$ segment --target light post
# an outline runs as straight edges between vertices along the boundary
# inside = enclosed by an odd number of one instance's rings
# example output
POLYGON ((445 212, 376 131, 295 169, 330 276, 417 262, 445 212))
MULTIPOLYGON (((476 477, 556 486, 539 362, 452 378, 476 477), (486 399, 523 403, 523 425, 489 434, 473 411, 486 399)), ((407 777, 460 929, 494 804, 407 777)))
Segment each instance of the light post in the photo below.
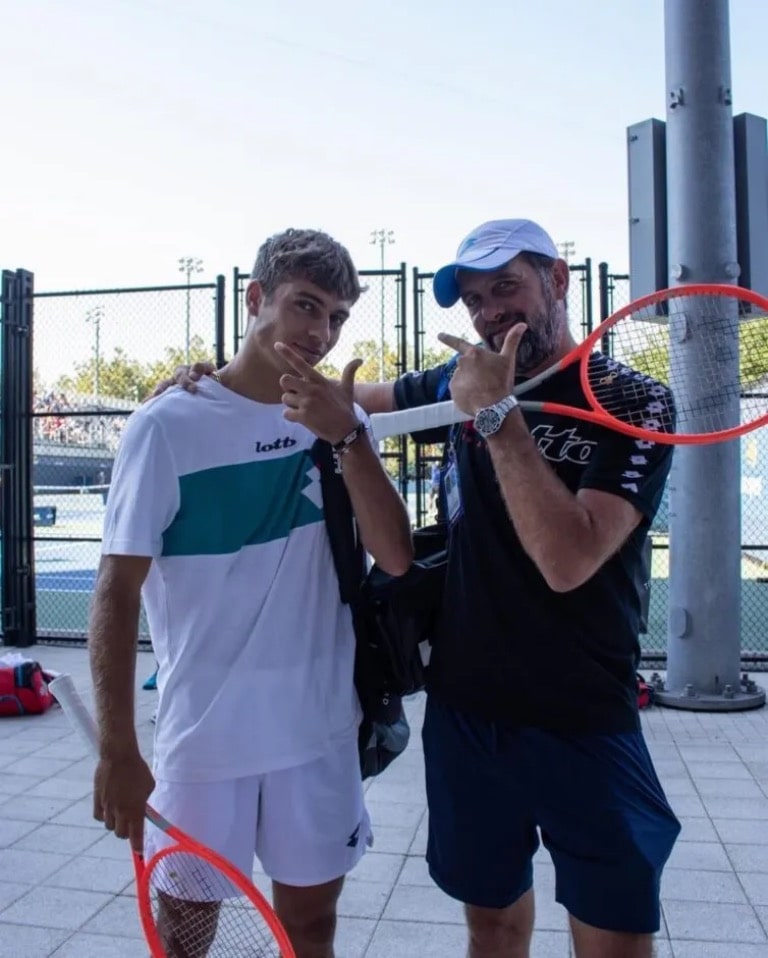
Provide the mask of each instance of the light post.
MULTIPOLYGON (((92 388, 96 407, 100 409, 101 383, 101 362, 100 329, 104 314, 103 306, 98 305, 86 311, 86 322, 94 327, 94 371, 92 381, 92 388)), ((104 445, 104 426, 103 419, 99 417, 98 433, 101 439, 101 444, 104 445)), ((89 423, 89 432, 93 441, 94 436, 89 423)))
POLYGON ((186 281, 187 285, 186 294, 185 348, 185 363, 190 364, 190 342, 191 338, 190 321, 190 291, 191 277, 192 273, 201 273, 203 270, 203 264, 201 259, 194 257, 180 257, 178 260, 178 266, 179 272, 186 274, 186 281))
POLYGON ((101 389, 100 375, 101 371, 100 328, 104 313, 102 305, 97 305, 86 312, 86 322, 94 327, 94 373, 92 382, 95 398, 98 405, 100 399, 101 389))
POLYGON ((395 244, 395 235, 393 230, 380 229, 371 231, 371 245, 378 245, 380 249, 380 267, 381 271, 380 282, 380 361, 379 365, 380 381, 385 381, 386 377, 385 372, 385 288, 384 281, 385 259, 385 246, 395 244))

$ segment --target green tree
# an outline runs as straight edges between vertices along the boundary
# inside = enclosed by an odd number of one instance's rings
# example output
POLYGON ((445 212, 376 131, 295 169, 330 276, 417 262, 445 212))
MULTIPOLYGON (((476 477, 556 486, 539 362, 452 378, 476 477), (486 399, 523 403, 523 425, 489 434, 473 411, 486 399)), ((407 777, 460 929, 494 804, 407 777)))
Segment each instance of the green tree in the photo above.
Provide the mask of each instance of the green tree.
POLYGON ((651 377, 664 384, 669 384, 669 351, 668 334, 656 331, 649 335, 646 345, 640 350, 628 354, 625 361, 634 369, 651 377))
POLYGON ((316 368, 321 374, 331 379, 340 380, 341 376, 341 370, 332 363, 330 362, 323 362, 318 364, 316 368))
MULTIPOLYGON (((768 317, 761 316, 751 319, 742 321, 739 332, 739 349, 740 379, 742 387, 763 381, 768 375, 768 317)), ((629 352, 622 359, 633 368, 650 376, 665 384, 670 384, 670 362, 668 333, 664 330, 651 333, 642 349, 629 352)))
POLYGON ((385 344, 383 355, 380 344, 374 339, 355 342, 353 350, 353 356, 362 359, 363 363, 356 375, 356 380, 360 382, 371 383, 394 380, 398 374, 398 354, 389 344, 385 344))
MULTIPOLYGON (((374 383, 382 381, 393 381, 399 376, 398 353, 391 345, 385 344, 383 367, 384 380, 381 376, 382 369, 380 345, 375 339, 355 341, 350 353, 351 357, 360 358, 364 361, 356 375, 356 381, 364 383, 374 383)), ((425 350, 421 366, 425 369, 445 363, 453 355, 453 351, 441 346, 425 350)), ((333 362, 325 362, 318 365, 318 370, 330 378, 340 379, 341 371, 333 362)), ((406 371, 411 368, 412 356, 409 352, 406 362, 406 371)))
MULTIPOLYGON (((174 371, 177 366, 187 364, 186 352, 185 347, 169 346, 165 348, 164 357, 149 364, 145 367, 146 389, 141 398, 147 395, 157 383, 164 379, 172 377, 174 371)), ((196 362, 209 361, 213 360, 213 350, 200 335, 195 335, 190 339, 189 352, 189 365, 196 362)))
POLYGON ((422 364, 422 369, 428 369, 446 362, 454 355, 454 351, 444 346, 434 348, 430 348, 424 351, 424 356, 422 364))
MULTIPOLYGON (((78 396, 100 396, 139 402, 146 398, 160 381, 171 377, 176 366, 186 363, 185 349, 168 346, 162 358, 144 364, 128 356, 122 348, 116 348, 110 357, 101 357, 97 373, 95 358, 75 365, 73 374, 59 377, 54 386, 55 391, 65 393, 73 401, 78 396)), ((381 382, 381 365, 380 347, 375 339, 356 341, 350 355, 364 360, 356 376, 357 382, 381 382)), ((415 446, 410 437, 393 437, 384 441, 381 452, 392 454, 399 453, 402 443, 406 444, 409 463, 415 462, 415 446)), ((385 381, 393 381, 399 375, 397 351, 387 344, 384 351, 383 370, 385 381)), ((194 336, 190 343, 190 362, 211 360, 211 351, 201 336, 194 336)), ((421 366, 428 368, 446 361, 453 352, 443 347, 426 349, 421 366)), ((341 369, 332 362, 324 362, 318 366, 319 371, 330 378, 340 379, 341 369)), ((394 478, 397 472, 397 459, 385 456, 385 465, 394 478)), ((428 454, 439 455, 439 447, 430 447, 428 454)), ((40 389, 44 388, 37 376, 36 382, 40 389)))
POLYGON ((740 354, 741 376, 742 384, 754 384, 764 381, 768 372, 768 317, 761 317, 750 322, 743 329, 740 339, 740 354))
POLYGON ((54 391, 66 393, 71 399, 76 394, 94 396, 98 393, 100 396, 137 401, 143 398, 148 392, 145 367, 136 360, 129 357, 122 348, 117 347, 110 358, 101 358, 97 370, 95 358, 75 365, 73 374, 61 376, 55 383, 54 391))
MULTIPOLYGON (((95 357, 90 357, 87 361, 75 364, 73 374, 59 377, 54 386, 54 390, 63 392, 71 398, 76 395, 105 397, 140 402, 148 396, 158 382, 172 376, 175 367, 186 362, 185 349, 178 347, 166 347, 163 358, 145 364, 128 356, 121 347, 117 347, 110 357, 101 357, 97 368, 95 357)), ((190 343, 190 362, 210 360, 212 351, 201 336, 194 336, 190 343)))
MULTIPOLYGON (((374 339, 355 341, 350 353, 351 357, 361 358, 363 362, 356 375, 356 382, 365 383, 376 383, 382 381, 382 360, 380 343, 374 339)), ((398 472, 398 460, 395 456, 401 452, 402 444, 406 445, 408 460, 412 465, 415 461, 415 444, 409 435, 404 437, 391 437, 383 441, 380 448, 383 455, 385 468, 396 479, 398 472)), ((399 376, 398 357, 397 351, 389 344, 385 344, 383 359, 383 381, 393 381, 399 376)), ((452 351, 442 347, 425 350, 423 367, 428 368, 445 362, 453 355, 452 351)), ((336 379, 340 378, 341 372, 338 367, 329 362, 318 364, 318 369, 323 375, 336 379)), ((428 454, 439 455, 439 447, 429 447, 428 454)))
POLYGON ((45 396, 49 391, 48 385, 43 379, 39 370, 35 367, 33 370, 33 401, 35 401, 39 398, 45 396))

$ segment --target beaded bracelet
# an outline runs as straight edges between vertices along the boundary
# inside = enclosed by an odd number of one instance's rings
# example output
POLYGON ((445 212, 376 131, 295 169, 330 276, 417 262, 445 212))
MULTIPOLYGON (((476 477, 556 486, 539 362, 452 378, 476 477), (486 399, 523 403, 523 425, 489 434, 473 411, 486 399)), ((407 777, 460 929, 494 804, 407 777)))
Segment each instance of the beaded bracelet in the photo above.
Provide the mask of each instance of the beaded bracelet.
POLYGON ((341 456, 347 452, 353 443, 363 435, 365 431, 365 424, 359 421, 354 429, 338 442, 332 445, 333 452, 337 458, 341 456))

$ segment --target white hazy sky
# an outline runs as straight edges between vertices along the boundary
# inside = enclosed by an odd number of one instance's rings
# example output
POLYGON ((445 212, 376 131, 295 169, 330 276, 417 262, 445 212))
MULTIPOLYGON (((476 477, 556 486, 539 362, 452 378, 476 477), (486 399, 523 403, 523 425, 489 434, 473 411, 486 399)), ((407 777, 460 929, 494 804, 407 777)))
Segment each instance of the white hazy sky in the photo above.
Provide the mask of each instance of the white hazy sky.
MULTIPOLYGON (((0 267, 32 269, 38 290, 180 282, 177 257, 194 254, 205 262, 204 280, 238 265, 249 268, 260 240, 289 225, 325 228, 348 246, 361 269, 379 265, 369 232, 382 226, 396 231, 396 244, 387 250, 388 266, 402 261, 431 270, 453 252, 462 235, 482 220, 499 216, 529 216, 542 222, 558 241, 573 240, 577 259, 607 260, 617 272, 627 269, 626 126, 653 116, 665 118, 663 0, 488 0, 480 5, 452 0, 324 0, 216 0, 0 0, 0 116, 1 122, 0 267)), ((764 0, 731 0, 731 33, 734 112, 768 113, 765 59, 768 7, 764 0)))

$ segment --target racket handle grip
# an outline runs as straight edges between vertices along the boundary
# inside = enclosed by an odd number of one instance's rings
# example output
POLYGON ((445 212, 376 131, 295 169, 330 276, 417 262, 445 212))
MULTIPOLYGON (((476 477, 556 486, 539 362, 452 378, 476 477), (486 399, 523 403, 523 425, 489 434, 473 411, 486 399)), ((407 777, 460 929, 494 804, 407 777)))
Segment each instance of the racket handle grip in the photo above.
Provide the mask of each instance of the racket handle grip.
POLYGON ((79 733, 88 747, 94 754, 98 754, 99 746, 99 739, 97 726, 75 686, 72 677, 66 673, 54 678, 49 684, 49 689, 61 706, 72 727, 79 733))
POLYGON ((372 414, 370 418, 372 434, 376 442, 390 437, 443 427, 469 421, 472 417, 458 408, 451 400, 429 405, 405 409, 389 413, 372 414))

